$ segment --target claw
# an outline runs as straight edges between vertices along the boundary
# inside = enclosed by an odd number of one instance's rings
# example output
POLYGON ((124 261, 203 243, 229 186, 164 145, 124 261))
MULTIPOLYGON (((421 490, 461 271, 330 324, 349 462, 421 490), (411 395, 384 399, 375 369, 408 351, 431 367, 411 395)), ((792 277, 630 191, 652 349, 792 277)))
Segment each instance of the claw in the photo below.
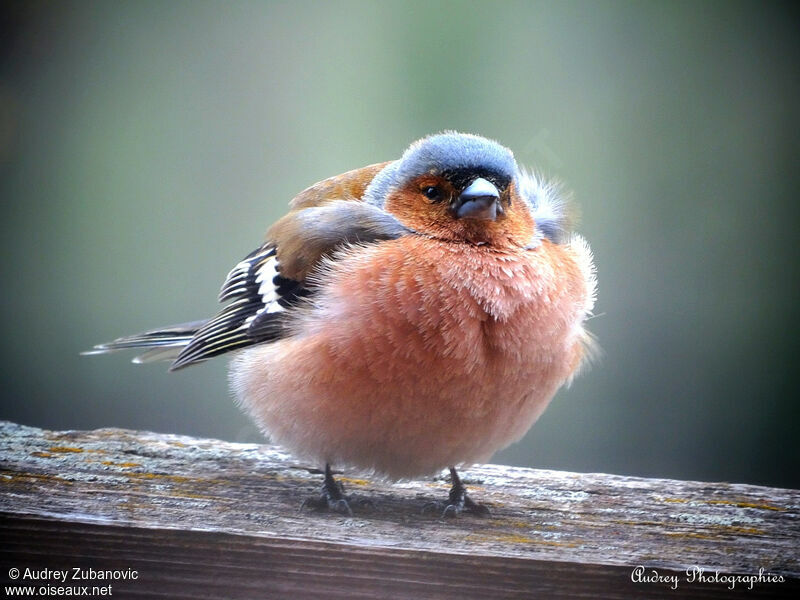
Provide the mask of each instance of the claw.
POLYGON ((353 513, 347 500, 343 498, 337 500, 333 500, 329 498, 327 502, 328 508, 333 511, 343 513, 347 513, 351 517, 353 517, 353 513))
POLYGON ((453 483, 449 493, 448 502, 434 501, 426 503, 422 509, 422 515, 431 509, 442 510, 440 518, 455 517, 464 512, 469 512, 481 517, 490 516, 490 511, 486 506, 476 503, 467 495, 466 490, 454 467, 450 467, 451 478, 453 483))
MULTIPOLYGON (((301 504, 300 510, 309 507, 316 510, 328 510, 349 515, 350 517, 354 516, 349 502, 351 499, 344 494, 344 488, 341 482, 337 482, 334 478, 329 464, 326 464, 325 471, 325 477, 320 496, 308 498, 301 504)), ((359 507, 366 507, 375 508, 375 503, 368 499, 358 499, 357 503, 359 507)))

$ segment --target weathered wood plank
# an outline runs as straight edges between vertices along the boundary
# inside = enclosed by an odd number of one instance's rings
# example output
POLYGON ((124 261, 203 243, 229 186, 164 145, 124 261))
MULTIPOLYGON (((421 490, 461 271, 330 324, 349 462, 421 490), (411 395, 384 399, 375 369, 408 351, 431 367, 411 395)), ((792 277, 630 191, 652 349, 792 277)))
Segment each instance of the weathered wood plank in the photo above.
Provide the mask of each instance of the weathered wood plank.
POLYGON ((0 422, 0 523, 2 576, 13 568, 65 569, 72 566, 138 571, 138 580, 110 580, 115 596, 186 598, 309 597, 342 598, 365 597, 419 598, 488 597, 654 597, 792 597, 800 591, 799 527, 800 491, 735 484, 690 482, 536 470, 484 465, 463 473, 474 497, 492 507, 491 518, 465 517, 444 520, 420 510, 428 500, 445 497, 449 486, 443 479, 392 484, 347 474, 341 477, 349 491, 375 501, 375 508, 356 511, 355 517, 298 510, 303 499, 317 491, 321 479, 276 447, 109 429, 85 432, 53 432, 0 422), (719 573, 757 576, 760 568, 784 582, 737 582, 732 591, 729 582, 687 582, 686 569, 705 568, 704 577, 719 573), (670 582, 632 582, 632 570, 640 565, 665 577, 678 577, 677 593, 670 582))

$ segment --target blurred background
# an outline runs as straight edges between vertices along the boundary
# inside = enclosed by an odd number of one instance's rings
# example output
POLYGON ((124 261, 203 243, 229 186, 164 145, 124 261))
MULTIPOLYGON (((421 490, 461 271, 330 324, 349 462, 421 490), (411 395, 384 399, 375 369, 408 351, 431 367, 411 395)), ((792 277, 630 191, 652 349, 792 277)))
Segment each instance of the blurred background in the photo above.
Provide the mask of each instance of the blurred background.
POLYGON ((599 278, 598 316, 589 323, 604 349, 604 359, 557 398, 524 440, 495 457, 496 462, 557 469, 800 487, 797 388, 798 326, 797 196, 800 189, 800 81, 797 13, 781 3, 703 2, 24 2, 3 2, 0 36, 0 198, 2 202, 2 374, 0 418, 47 428, 127 427, 246 441, 263 439, 230 399, 224 359, 169 375, 164 364, 133 366, 128 355, 79 357, 94 344, 156 326, 202 318, 217 310, 216 293, 229 268, 256 246, 295 193, 318 180, 365 164, 396 158, 412 140, 446 128, 479 133, 511 147, 520 162, 566 183, 582 213, 580 229, 594 248, 599 278))

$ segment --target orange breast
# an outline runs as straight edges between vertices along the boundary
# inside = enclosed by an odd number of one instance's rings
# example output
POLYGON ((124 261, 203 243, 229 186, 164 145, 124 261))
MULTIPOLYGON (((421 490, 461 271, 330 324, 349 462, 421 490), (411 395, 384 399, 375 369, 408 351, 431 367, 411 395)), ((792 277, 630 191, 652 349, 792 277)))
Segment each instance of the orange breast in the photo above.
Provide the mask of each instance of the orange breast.
POLYGON ((577 365, 581 354, 582 323, 590 304, 591 287, 588 258, 579 256, 574 248, 544 242, 535 250, 497 251, 487 247, 444 242, 415 236, 348 251, 319 275, 326 283, 313 309, 298 318, 290 338, 244 352, 233 364, 232 381, 241 402, 276 442, 317 461, 353 465, 394 478, 416 476, 452 465, 482 461, 524 434, 577 365))

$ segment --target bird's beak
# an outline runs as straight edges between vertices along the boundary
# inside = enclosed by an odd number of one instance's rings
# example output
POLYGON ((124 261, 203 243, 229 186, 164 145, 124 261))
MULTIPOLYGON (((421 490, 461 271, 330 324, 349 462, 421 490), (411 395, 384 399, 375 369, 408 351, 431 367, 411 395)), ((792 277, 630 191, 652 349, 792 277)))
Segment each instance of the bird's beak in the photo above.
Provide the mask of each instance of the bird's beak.
POLYGON ((502 209, 499 203, 500 193, 493 184, 484 178, 476 178, 468 187, 463 190, 456 200, 452 203, 450 208, 454 217, 458 219, 464 218, 488 220, 495 221, 498 214, 502 209))

